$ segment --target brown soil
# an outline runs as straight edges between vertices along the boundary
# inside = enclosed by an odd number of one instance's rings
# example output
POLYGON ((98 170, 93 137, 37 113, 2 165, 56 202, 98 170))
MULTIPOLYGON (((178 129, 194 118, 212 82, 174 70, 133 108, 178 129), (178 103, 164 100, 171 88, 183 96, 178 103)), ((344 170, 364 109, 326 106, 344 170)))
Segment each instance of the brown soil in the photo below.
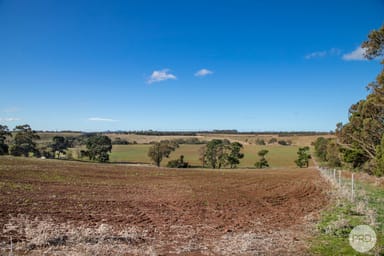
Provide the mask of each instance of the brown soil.
POLYGON ((265 170, 175 170, 147 167, 89 164, 73 162, 0 157, 0 225, 2 229, 0 236, 1 253, 9 253, 11 236, 16 253, 38 255, 45 252, 52 256, 62 252, 74 255, 91 255, 96 253, 100 255, 276 255, 307 254, 307 239, 318 212, 327 205, 328 201, 325 191, 329 188, 315 169, 265 170))

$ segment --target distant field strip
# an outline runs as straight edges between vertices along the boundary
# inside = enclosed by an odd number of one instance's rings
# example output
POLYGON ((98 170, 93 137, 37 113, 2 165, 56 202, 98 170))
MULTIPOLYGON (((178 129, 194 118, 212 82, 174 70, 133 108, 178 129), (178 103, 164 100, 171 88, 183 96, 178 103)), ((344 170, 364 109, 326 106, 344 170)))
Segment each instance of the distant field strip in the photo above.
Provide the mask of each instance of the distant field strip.
MULTIPOLYGON (((250 145, 244 145, 243 152, 245 155, 241 161, 239 167, 253 167, 255 162, 259 159, 257 152, 263 149, 270 150, 266 157, 271 167, 294 167, 295 165, 294 161, 297 157, 298 146, 288 146, 268 145, 264 146, 250 145)), ((151 145, 145 144, 135 144, 133 145, 114 145, 111 156, 111 162, 121 162, 144 163, 152 163, 147 155, 148 150, 151 145)), ((199 149, 204 145, 194 145, 182 144, 177 150, 172 153, 169 159, 164 159, 161 165, 165 166, 169 160, 176 159, 181 155, 184 155, 185 161, 189 162, 193 166, 202 166, 201 160, 199 160, 199 149)))

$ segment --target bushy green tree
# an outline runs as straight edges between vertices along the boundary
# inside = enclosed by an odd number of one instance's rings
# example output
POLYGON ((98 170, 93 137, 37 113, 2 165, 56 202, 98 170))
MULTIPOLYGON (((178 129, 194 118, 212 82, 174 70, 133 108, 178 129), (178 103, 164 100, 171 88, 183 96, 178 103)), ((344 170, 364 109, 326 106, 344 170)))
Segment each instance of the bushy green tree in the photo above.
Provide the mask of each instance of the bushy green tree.
POLYGON ((227 161, 230 166, 230 168, 236 168, 239 163, 240 165, 240 158, 241 160, 244 156, 244 155, 241 151, 243 147, 243 146, 241 143, 237 142, 232 142, 229 147, 230 151, 228 155, 227 161))
MULTIPOLYGON (((344 125, 338 123, 336 133, 338 139, 338 143, 343 147, 343 151, 349 155, 344 155, 344 159, 347 158, 353 162, 355 166, 362 166, 361 161, 366 161, 363 165, 370 166, 378 165, 374 169, 380 168, 381 141, 384 134, 384 70, 382 70, 377 77, 375 81, 368 85, 369 93, 366 98, 352 105, 349 110, 349 117, 348 122, 344 125)), ((372 31, 368 36, 368 40, 362 43, 362 47, 365 53, 365 57, 369 59, 381 58, 381 64, 384 64, 383 55, 384 57, 384 24, 380 29, 372 31)), ((371 172, 372 168, 368 168, 366 172, 371 172)))
POLYGON ((53 156, 55 156, 57 151, 58 157, 59 158, 60 158, 60 154, 66 154, 66 150, 68 149, 69 143, 67 139, 65 137, 61 136, 55 136, 52 138, 52 142, 49 146, 51 149, 53 156))
POLYGON ((355 168, 360 168, 369 160, 363 152, 359 149, 347 149, 343 148, 341 149, 342 153, 342 159, 345 163, 350 165, 350 167, 355 168))
POLYGON ((9 130, 7 126, 3 125, 0 125, 0 155, 7 155, 8 153, 9 146, 8 145, 6 142, 7 137, 11 137, 12 135, 9 130))
POLYGON ((308 167, 309 165, 309 160, 311 157, 310 153, 309 152, 310 148, 306 146, 307 147, 303 147, 299 148, 298 153, 297 151, 298 159, 295 160, 295 164, 296 163, 298 167, 302 168, 304 167, 308 167))
POLYGON ((174 151, 178 146, 178 144, 172 141, 164 140, 165 141, 156 142, 149 148, 148 155, 152 161, 156 164, 156 166, 160 167, 161 162, 165 156, 167 159, 173 150, 174 151))
POLYGON ((220 168, 226 164, 227 157, 228 157, 226 148, 227 148, 230 143, 228 140, 213 139, 206 144, 206 146, 204 154, 204 162, 210 167, 214 169, 216 168, 220 168))
POLYGON ((23 156, 28 157, 30 153, 34 154, 35 156, 39 154, 35 141, 36 140, 40 139, 40 138, 36 133, 28 124, 24 124, 26 125, 22 125, 16 126, 13 130, 15 134, 12 142, 10 146, 10 154, 14 156, 23 156))
POLYGON ((327 161, 327 149, 329 141, 330 140, 323 137, 319 137, 319 139, 318 137, 314 143, 314 147, 316 156, 322 161, 327 161))
POLYGON ((328 164, 329 167, 341 167, 342 165, 342 163, 340 157, 340 147, 334 141, 330 141, 327 145, 327 152, 326 152, 328 164))
POLYGON ((227 140, 213 139, 206 144, 205 148, 201 150, 203 162, 212 168, 219 168, 224 167, 228 165, 232 168, 234 168, 240 163, 240 159, 244 158, 244 154, 240 152, 243 146, 240 143, 236 142, 231 143, 227 140))
POLYGON ((383 136, 380 144, 377 148, 376 165, 373 171, 373 174, 380 177, 384 175, 384 134, 383 136))
POLYGON ((111 139, 107 136, 103 135, 95 135, 88 137, 88 138, 86 142, 87 152, 90 160, 92 160, 100 162, 108 162, 109 160, 109 153, 111 152, 112 148, 112 143, 111 139))
POLYGON ((255 167, 260 169, 269 167, 269 164, 265 157, 268 153, 269 151, 265 149, 258 151, 258 157, 259 155, 260 159, 259 161, 255 163, 255 167))

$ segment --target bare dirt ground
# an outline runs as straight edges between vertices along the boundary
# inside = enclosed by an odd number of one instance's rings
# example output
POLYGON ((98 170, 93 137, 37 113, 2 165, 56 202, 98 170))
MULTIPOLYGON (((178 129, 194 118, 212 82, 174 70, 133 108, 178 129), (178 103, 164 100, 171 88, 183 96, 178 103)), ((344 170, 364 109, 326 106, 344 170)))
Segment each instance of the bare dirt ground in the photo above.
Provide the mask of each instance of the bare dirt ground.
POLYGON ((328 186, 320 177, 319 173, 314 169, 268 170, 173 170, 161 168, 92 164, 73 162, 0 157, 0 224, 2 228, 0 235, 1 254, 8 255, 11 249, 17 255, 133 255, 307 255, 308 239, 319 211, 329 203, 326 193, 328 186))

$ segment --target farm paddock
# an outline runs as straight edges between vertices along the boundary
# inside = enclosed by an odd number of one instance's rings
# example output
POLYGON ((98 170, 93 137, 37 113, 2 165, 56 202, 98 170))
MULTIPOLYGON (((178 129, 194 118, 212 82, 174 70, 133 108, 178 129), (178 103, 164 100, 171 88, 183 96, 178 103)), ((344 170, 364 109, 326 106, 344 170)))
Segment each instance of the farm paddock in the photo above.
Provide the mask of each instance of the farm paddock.
POLYGON ((199 169, 177 170, 150 167, 103 164, 7 157, 0 157, 0 217, 1 231, 0 242, 1 254, 7 254, 12 250, 15 255, 43 255, 124 255, 306 255, 309 239, 320 210, 328 204, 329 199, 327 195, 328 185, 320 177, 319 173, 314 169, 228 170, 203 170, 199 169))

